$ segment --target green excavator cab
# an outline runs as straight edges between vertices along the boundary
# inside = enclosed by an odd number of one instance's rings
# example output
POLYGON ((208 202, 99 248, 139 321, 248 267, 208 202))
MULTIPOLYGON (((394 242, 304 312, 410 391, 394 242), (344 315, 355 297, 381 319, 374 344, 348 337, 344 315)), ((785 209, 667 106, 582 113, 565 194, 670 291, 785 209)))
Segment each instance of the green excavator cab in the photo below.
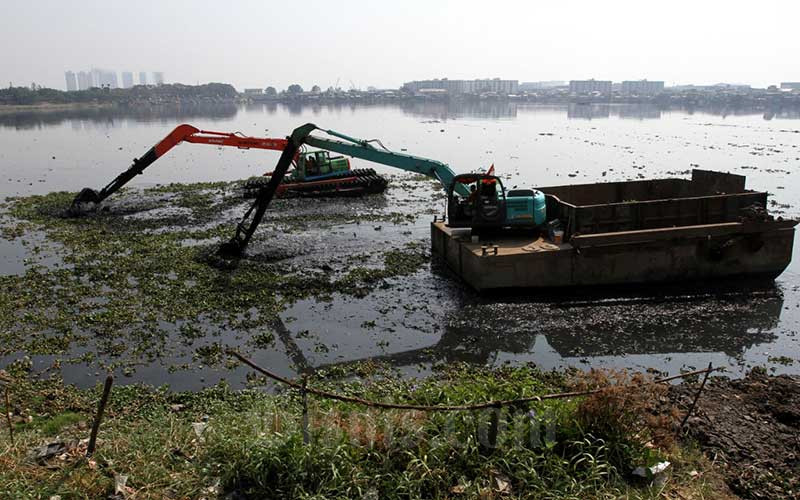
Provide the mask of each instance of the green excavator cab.
POLYGON ((296 162, 296 166, 291 177, 292 180, 297 181, 308 180, 350 170, 350 164, 348 159, 342 156, 335 157, 331 157, 329 151, 312 151, 299 154, 296 162))

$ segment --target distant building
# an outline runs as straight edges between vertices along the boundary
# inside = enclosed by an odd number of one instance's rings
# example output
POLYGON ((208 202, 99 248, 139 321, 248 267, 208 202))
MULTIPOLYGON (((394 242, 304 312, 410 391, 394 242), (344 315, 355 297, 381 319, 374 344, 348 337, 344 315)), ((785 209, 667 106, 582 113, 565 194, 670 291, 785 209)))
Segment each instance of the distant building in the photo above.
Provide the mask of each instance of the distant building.
POLYGON ((536 82, 523 82, 519 84, 519 91, 530 91, 539 90, 550 89, 558 87, 566 86, 566 81, 540 81, 536 82))
POLYGON ((718 83, 711 86, 712 89, 717 90, 742 91, 749 91, 752 89, 750 85, 740 84, 718 83))
POLYGON ((260 88, 245 88, 243 92, 247 95, 260 95, 264 93, 264 90, 260 88))
POLYGON ((569 83, 569 89, 571 93, 580 94, 600 93, 605 94, 610 94, 612 90, 612 82, 610 81, 590 79, 591 80, 571 80, 569 83))
POLYGON ((133 86, 133 73, 131 72, 122 72, 121 76, 122 80, 122 88, 126 88, 125 89, 134 87, 133 86))
POLYGON ((715 92, 732 90, 739 91, 746 91, 751 89, 750 86, 735 85, 720 83, 719 84, 709 85, 699 85, 691 84, 670 86, 670 90, 677 91, 715 92))
POLYGON ((96 87, 103 87, 113 89, 118 88, 118 80, 116 72, 97 68, 92 68, 90 72, 91 73, 92 85, 96 87))
POLYGON ((89 89, 93 86, 91 73, 83 72, 85 71, 80 71, 77 76, 77 84, 79 90, 85 90, 89 89))
POLYGON ((800 90, 800 82, 783 82, 779 85, 781 89, 796 90, 800 90))
POLYGON ((65 71, 66 89, 68 91, 74 91, 78 90, 77 80, 74 72, 70 71, 65 71))
POLYGON ((163 85, 164 83, 164 76, 163 72, 153 72, 153 80, 155 85, 163 85))
POLYGON ((139 72, 139 84, 142 85, 147 85, 148 80, 147 77, 147 73, 145 72, 139 72))
POLYGON ((93 67, 90 71, 90 75, 91 83, 92 87, 102 87, 104 84, 104 78, 102 70, 93 67))
POLYGON ((644 95, 656 95, 664 92, 664 81, 656 81, 640 80, 638 81, 623 81, 621 85, 621 92, 625 94, 644 95))
POLYGON ((517 80, 503 80, 499 78, 489 79, 459 80, 452 80, 445 78, 439 79, 406 82, 402 87, 407 91, 413 93, 418 93, 424 90, 437 90, 444 91, 451 95, 468 94, 495 93, 508 95, 517 93, 519 85, 517 80))

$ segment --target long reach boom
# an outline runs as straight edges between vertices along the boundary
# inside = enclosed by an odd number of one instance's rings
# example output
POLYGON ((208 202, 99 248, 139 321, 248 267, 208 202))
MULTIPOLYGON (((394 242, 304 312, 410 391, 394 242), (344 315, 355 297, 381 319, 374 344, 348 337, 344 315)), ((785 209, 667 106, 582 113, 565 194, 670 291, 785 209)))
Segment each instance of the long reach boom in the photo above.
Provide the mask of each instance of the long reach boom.
POLYGON ((286 148, 287 140, 282 138, 262 138, 245 136, 238 133, 230 133, 201 130, 186 123, 178 126, 156 145, 151 148, 140 158, 135 158, 131 166, 98 191, 87 187, 80 191, 73 201, 68 213, 74 215, 80 215, 89 210, 116 192, 136 176, 142 174, 146 168, 177 145, 183 142, 219 146, 228 146, 243 149, 263 149, 280 151, 286 148))
POLYGON ((288 171, 293 159, 304 144, 377 163, 424 175, 438 180, 446 191, 452 186, 454 191, 465 197, 469 195, 467 187, 459 183, 453 184, 456 176, 449 166, 442 162, 388 150, 378 140, 366 140, 354 138, 335 131, 322 129, 310 122, 295 129, 288 138, 286 145, 268 183, 260 192, 237 226, 236 232, 232 239, 220 247, 221 253, 232 256, 240 255, 245 249, 262 219, 264 214, 276 192, 281 181, 288 171), (315 129, 342 140, 323 138, 310 135, 315 129), (381 148, 374 147, 373 143, 379 144, 381 148))

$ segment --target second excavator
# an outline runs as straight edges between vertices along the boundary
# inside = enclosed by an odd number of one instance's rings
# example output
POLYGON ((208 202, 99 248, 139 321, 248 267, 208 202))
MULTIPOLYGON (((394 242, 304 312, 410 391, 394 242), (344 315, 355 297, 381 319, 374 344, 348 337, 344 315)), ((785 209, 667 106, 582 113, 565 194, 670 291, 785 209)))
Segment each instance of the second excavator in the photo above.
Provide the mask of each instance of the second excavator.
MULTIPOLYGON (((327 151, 308 151, 298 150, 292 160, 294 167, 287 175, 283 176, 276 190, 276 196, 294 197, 299 196, 354 196, 384 192, 388 181, 371 169, 352 169, 348 158, 342 157, 331 157, 327 151)), ((183 143, 205 144, 221 147, 234 147, 240 149, 259 149, 283 151, 289 142, 284 138, 262 138, 246 136, 242 134, 201 130, 191 125, 183 124, 178 126, 140 158, 134 159, 132 165, 99 191, 85 187, 75 198, 69 211, 71 215, 80 215, 89 211, 114 193, 177 145, 183 143)), ((272 176, 270 171, 261 176, 249 179, 243 185, 245 197, 253 198, 272 176)))

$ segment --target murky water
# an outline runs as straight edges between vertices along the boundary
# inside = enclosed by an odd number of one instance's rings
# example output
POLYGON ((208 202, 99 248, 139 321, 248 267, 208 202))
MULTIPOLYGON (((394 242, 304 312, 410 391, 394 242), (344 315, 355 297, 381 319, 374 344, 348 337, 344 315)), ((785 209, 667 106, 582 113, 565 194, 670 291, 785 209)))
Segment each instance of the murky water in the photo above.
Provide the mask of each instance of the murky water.
MULTIPOLYGON (((248 135, 282 137, 306 121, 365 139, 379 138, 386 147, 444 161, 459 173, 493 165, 509 186, 535 186, 686 175, 693 166, 748 175, 748 186, 773 192, 773 213, 796 218, 800 210, 800 112, 700 111, 665 110, 636 106, 579 106, 549 107, 500 103, 461 104, 407 103, 395 106, 286 107, 282 105, 222 106, 211 108, 151 109, 130 113, 109 110, 0 114, 0 197, 103 186, 179 123, 187 122, 205 130, 240 131, 248 135)), ((363 359, 380 359, 410 374, 427 371, 434 362, 461 360, 484 364, 533 362, 545 368, 600 366, 646 368, 672 372, 713 362, 737 376, 753 364, 766 365, 777 373, 800 373, 800 342, 796 334, 800 317, 800 264, 798 256, 773 287, 711 293, 677 289, 599 297, 478 297, 435 265, 361 299, 335 296, 331 302, 302 301, 290 306, 276 326, 276 348, 253 353, 257 361, 289 375, 299 367, 327 366, 363 359)), ((133 185, 239 179, 273 168, 278 152, 225 150, 201 145, 181 145, 149 168, 133 185)), ((243 382, 245 370, 201 367, 190 351, 176 351, 167 359, 143 362, 127 380, 169 384, 176 389, 195 388, 225 379, 238 386, 243 382), (170 364, 190 364, 193 368, 172 373, 170 364)), ((408 226, 386 224, 380 232, 346 223, 329 233, 303 236, 318 243, 358 231, 360 245, 428 238, 427 216, 408 226)), ((0 272, 23 273, 30 262, 40 262, 18 241, 0 240, 0 272)), ((61 369, 66 379, 83 385, 96 383, 95 366, 64 364, 61 369)), ((405 202, 401 211, 431 211, 430 201, 423 196, 405 202)), ((51 366, 53 356, 34 357, 36 368, 51 366)), ((217 340, 234 346, 243 340, 223 334, 217 340)), ((10 353, 0 358, 1 367, 22 353, 10 353)), ((380 172, 397 173, 391 169, 375 165, 380 172)), ((399 203, 397 197, 387 196, 387 204, 399 203)), ((354 159, 354 167, 368 166, 354 159)))

